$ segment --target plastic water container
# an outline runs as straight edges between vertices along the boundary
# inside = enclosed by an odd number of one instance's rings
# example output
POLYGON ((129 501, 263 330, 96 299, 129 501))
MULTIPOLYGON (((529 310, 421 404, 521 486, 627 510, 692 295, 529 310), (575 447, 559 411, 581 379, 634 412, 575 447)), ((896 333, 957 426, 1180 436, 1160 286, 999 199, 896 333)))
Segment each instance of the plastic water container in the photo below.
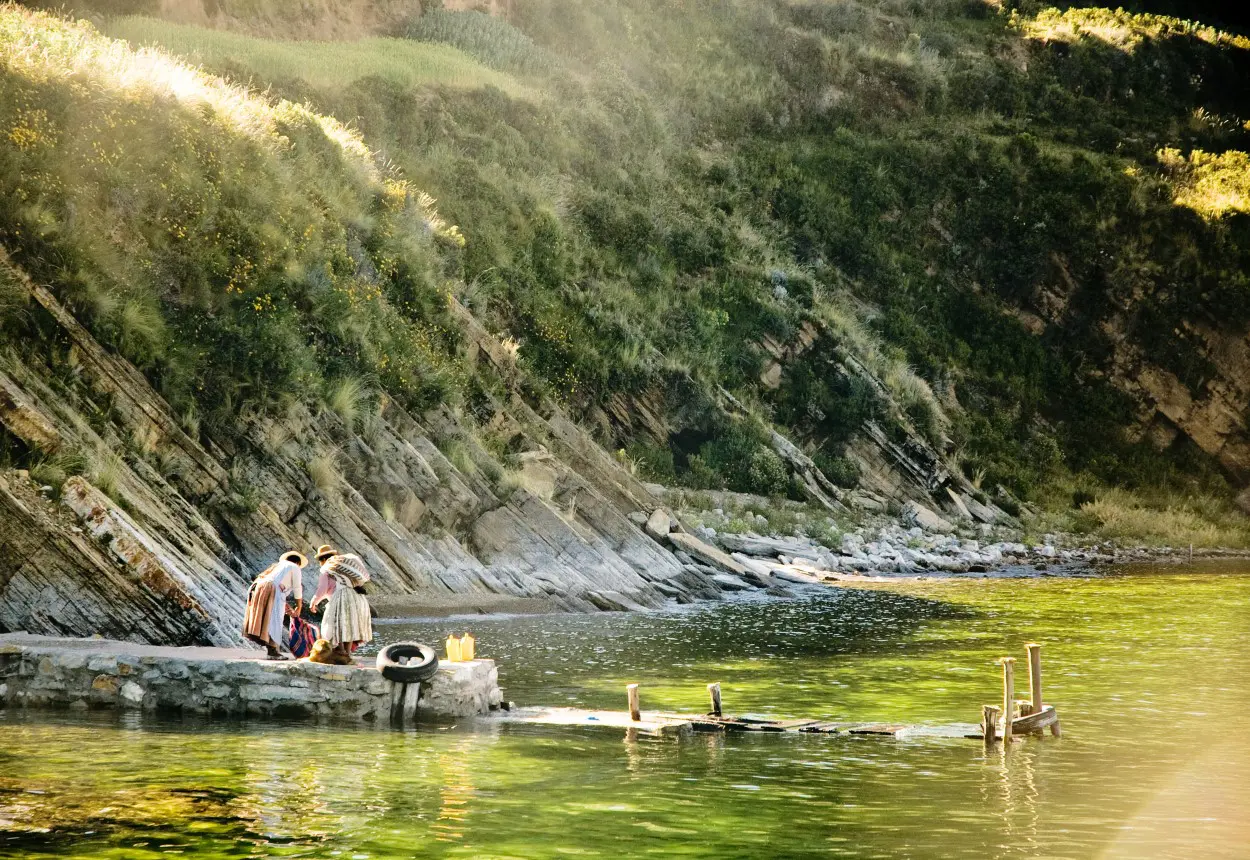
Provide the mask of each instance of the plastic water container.
POLYGON ((460 658, 465 661, 471 661, 475 659, 475 639, 470 633, 466 633, 460 640, 460 658))
POLYGON ((461 643, 459 639, 453 635, 449 635, 446 641, 447 658, 448 662, 457 662, 461 661, 461 643))

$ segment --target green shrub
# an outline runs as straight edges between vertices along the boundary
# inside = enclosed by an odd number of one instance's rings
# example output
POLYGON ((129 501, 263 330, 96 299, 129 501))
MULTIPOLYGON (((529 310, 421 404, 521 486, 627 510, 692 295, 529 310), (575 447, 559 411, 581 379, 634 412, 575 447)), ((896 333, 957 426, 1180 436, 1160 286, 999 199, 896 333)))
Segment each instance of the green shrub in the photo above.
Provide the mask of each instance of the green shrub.
POLYGON ((411 22, 406 33, 408 38, 419 41, 446 44, 463 51, 486 65, 499 70, 529 75, 543 74, 551 71, 556 65, 552 55, 540 48, 528 37, 501 18, 478 11, 453 12, 441 9, 426 10, 411 22))

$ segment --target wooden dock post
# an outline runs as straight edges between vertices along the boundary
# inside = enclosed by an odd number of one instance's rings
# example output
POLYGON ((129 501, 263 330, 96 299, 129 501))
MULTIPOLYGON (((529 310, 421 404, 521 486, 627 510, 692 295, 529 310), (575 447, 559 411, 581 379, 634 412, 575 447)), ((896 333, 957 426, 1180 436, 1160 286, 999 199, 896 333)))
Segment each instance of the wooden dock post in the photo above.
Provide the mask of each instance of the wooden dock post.
POLYGON ((629 711, 631 719, 635 722, 641 722, 639 687, 637 683, 627 685, 627 698, 629 711))
POLYGON ((710 714, 717 717, 722 717, 721 691, 719 683, 709 683, 707 687, 710 699, 710 714))
POLYGON ((391 682, 390 718, 393 725, 398 726, 415 723, 420 693, 420 682, 411 683, 391 682))
POLYGON ((1012 728, 1014 699, 1014 668, 1015 658, 1009 657, 1004 657, 1000 659, 1003 669, 1003 740, 1005 744, 1011 743, 1013 736, 1012 728))
POLYGON ((987 746, 993 744, 997 738, 997 726, 1000 710, 999 706, 991 705, 983 705, 983 716, 982 721, 984 742, 987 746))
POLYGON ((1030 686, 1032 709, 1031 713, 1040 713, 1043 708, 1042 684, 1040 644, 1030 643, 1025 646, 1028 653, 1030 686))

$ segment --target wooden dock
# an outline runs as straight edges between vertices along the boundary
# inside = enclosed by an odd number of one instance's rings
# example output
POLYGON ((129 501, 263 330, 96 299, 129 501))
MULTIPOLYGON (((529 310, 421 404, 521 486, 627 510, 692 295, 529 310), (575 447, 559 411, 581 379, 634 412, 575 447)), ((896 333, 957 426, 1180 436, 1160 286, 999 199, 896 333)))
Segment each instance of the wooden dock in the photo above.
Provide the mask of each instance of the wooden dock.
POLYGON ((658 737, 674 737, 697 732, 718 732, 797 733, 819 735, 862 736, 881 736, 901 739, 924 737, 982 738, 981 727, 974 723, 924 725, 854 722, 833 722, 817 720, 773 720, 760 717, 714 717, 709 715, 673 712, 640 712, 638 720, 634 720, 628 712, 556 707, 531 707, 496 713, 485 719, 495 722, 530 725, 627 730, 658 737))
POLYGON ((629 684, 626 689, 627 709, 623 711, 592 710, 562 707, 530 707, 498 712, 489 717, 492 721, 525 725, 612 729, 661 737, 671 737, 698 732, 739 733, 793 733, 830 736, 876 736, 900 739, 923 738, 970 738, 993 744, 999 739, 1008 744, 1017 736, 1041 734, 1047 727, 1056 738, 1060 735, 1059 720, 1054 707, 1042 702, 1040 645, 1031 643, 1026 646, 1030 671, 1031 700, 1015 700, 1014 695, 1014 658, 1006 657, 999 661, 1003 670, 1003 705, 983 706, 981 723, 917 724, 830 721, 813 719, 778 719, 761 715, 727 716, 723 714, 720 683, 707 684, 710 710, 704 714, 641 711, 640 684, 629 684), (1010 722, 1001 718, 1003 713, 1011 714, 1010 722))

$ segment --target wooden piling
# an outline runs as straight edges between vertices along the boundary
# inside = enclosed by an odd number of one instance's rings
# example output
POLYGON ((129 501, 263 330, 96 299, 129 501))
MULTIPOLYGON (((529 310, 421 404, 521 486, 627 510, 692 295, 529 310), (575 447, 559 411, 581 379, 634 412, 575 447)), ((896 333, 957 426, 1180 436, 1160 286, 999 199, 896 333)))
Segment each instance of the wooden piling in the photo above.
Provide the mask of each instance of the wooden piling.
POLYGON ((1042 679, 1041 670, 1041 657, 1040 652, 1042 645, 1034 643, 1030 643, 1025 646, 1028 653, 1030 689, 1031 693, 1032 713, 1040 713, 1043 709, 1042 679))
POLYGON ((391 682, 390 711, 390 718, 392 725, 397 726, 415 723, 420 693, 420 684, 416 682, 411 683, 391 682))
POLYGON ((397 682, 390 682, 390 720, 392 725, 400 725, 402 722, 402 710, 405 685, 397 682))
POLYGON ((1000 712, 1000 707, 993 705, 983 705, 983 713, 982 724, 984 741, 986 745, 991 745, 997 740, 997 725, 1000 712))
POLYGON ((407 725, 411 725, 415 723, 417 714, 420 691, 420 682, 412 682, 404 685, 402 708, 402 716, 403 722, 407 725))
POLYGON ((639 688, 639 684, 629 684, 627 687, 627 698, 629 711, 631 719, 635 722, 641 722, 639 688))
POLYGON ((717 717, 722 716, 721 690, 719 683, 709 683, 707 687, 710 699, 710 714, 717 717))
POLYGON ((1003 669, 1003 740, 1005 744, 1012 742, 1012 728, 1014 697, 1014 668, 1015 658, 1005 657, 1000 659, 1003 669))

